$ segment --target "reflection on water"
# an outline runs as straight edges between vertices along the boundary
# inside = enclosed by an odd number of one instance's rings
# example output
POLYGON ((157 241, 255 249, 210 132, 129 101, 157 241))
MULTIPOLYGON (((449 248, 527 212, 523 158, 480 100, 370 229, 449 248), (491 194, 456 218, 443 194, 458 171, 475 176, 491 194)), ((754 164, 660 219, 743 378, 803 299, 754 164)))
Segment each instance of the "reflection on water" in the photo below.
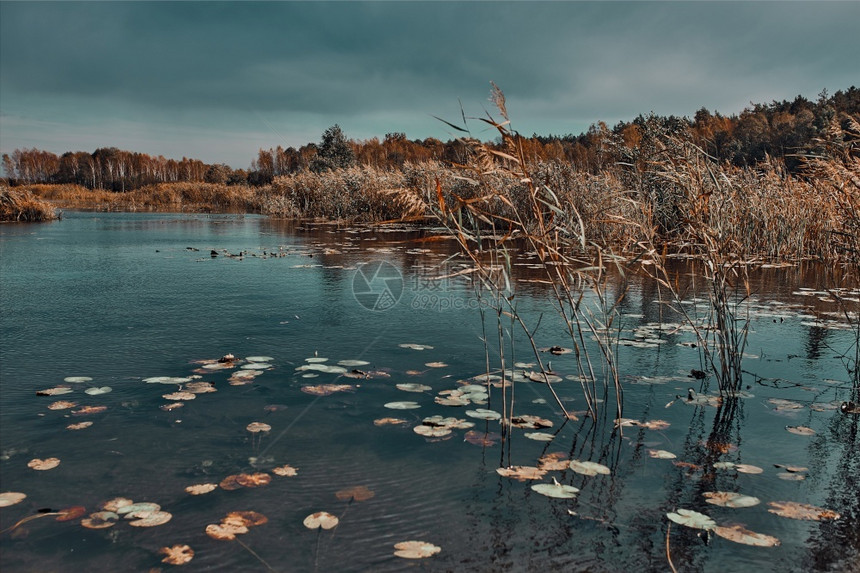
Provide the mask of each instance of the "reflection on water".
MULTIPOLYGON (((499 423, 467 418, 465 409, 501 407, 498 389, 491 389, 489 403, 454 408, 436 404, 434 397, 485 371, 482 316, 450 243, 431 240, 435 232, 306 226, 247 216, 69 213, 60 223, 0 227, 2 329, 0 371, 0 490, 27 493, 25 501, 2 509, 0 528, 8 528, 39 509, 85 505, 89 512, 116 496, 157 503, 174 516, 166 525, 145 529, 124 522, 103 530, 83 529, 78 521, 33 520, 0 535, 0 569, 4 571, 141 570, 162 566, 158 548, 185 542, 197 552, 188 570, 279 570, 400 571, 412 564, 393 556, 393 544, 412 539, 434 543, 443 551, 419 564, 430 571, 666 570, 666 513, 683 507, 781 539, 779 548, 748 547, 673 524, 669 541, 673 562, 681 571, 859 570, 858 417, 839 413, 839 401, 857 398, 840 355, 850 348, 852 333, 834 328, 839 309, 821 292, 830 282, 820 268, 764 269, 755 277, 751 336, 745 365, 749 397, 725 400, 719 406, 688 404, 675 396, 712 393, 716 386, 687 376, 700 366, 698 353, 654 282, 634 279, 624 302, 619 363, 625 390, 625 417, 637 421, 665 420, 670 425, 615 427, 612 407, 600 408, 597 420, 585 417, 565 422, 544 384, 517 383, 517 412, 553 419, 550 443, 528 439, 529 430, 515 430, 509 444, 473 445, 459 429, 446 438, 425 439, 411 430, 426 417, 437 414, 475 421, 477 432, 499 432, 499 423), (168 412, 161 408, 178 385, 144 384, 144 377, 191 377, 203 361, 226 355, 272 357, 271 365, 248 384, 230 385, 235 368, 201 375, 217 389, 168 412), (585 476, 568 469, 550 471, 544 478, 581 489, 576 500, 552 500, 495 471, 508 456, 514 465, 536 465, 541 455, 552 454, 608 465, 611 475, 585 476), (389 261, 402 275, 399 301, 387 311, 368 311, 352 293, 357 266, 372 261, 389 261), (295 477, 274 476, 268 486, 190 496, 183 488, 245 472, 267 472, 286 463, 298 469, 295 477), (211 539, 203 530, 236 510, 255 510, 270 518, 241 538, 242 544, 211 539), (816 522, 785 519, 768 512, 768 501, 798 501, 839 511, 839 520, 816 522), (366 361, 360 378, 298 368, 309 358, 366 361), (760 506, 734 509, 707 504, 703 492, 736 491, 762 499, 760 506), (331 531, 307 531, 301 521, 318 510, 340 516, 340 525, 331 531), (46 407, 57 400, 108 407, 104 413, 82 416, 46 407), (69 376, 93 377, 61 396, 36 396, 36 391, 58 386, 69 376), (334 493, 361 484, 376 494, 367 501, 340 501, 334 493), (353 384, 352 390, 317 397, 302 391, 302 385, 353 384), (781 479, 775 464, 805 467, 800 481, 781 479), (52 457, 62 460, 56 470, 36 471, 27 462, 52 457), (394 385, 409 382, 430 385, 431 391, 408 394, 394 385), (418 410, 390 410, 383 404, 407 400, 418 402, 418 410), (649 348, 635 345, 644 331, 664 341, 649 348), (251 434, 245 427, 256 420, 273 427, 267 434, 251 434), (402 417, 406 425, 374 425, 383 417, 402 417), (814 435, 789 434, 786 426, 809 426, 814 435), (737 463, 759 466, 762 474, 737 472, 737 463), (656 449, 674 453, 675 460, 653 459, 656 449), (433 346, 422 351, 399 347, 403 342, 433 346), (94 424, 79 431, 66 427, 86 419, 94 424), (105 386, 110 393, 90 395, 84 389, 105 386)), ((565 344, 564 330, 548 309, 531 259, 525 254, 514 267, 520 310, 533 325, 543 313, 537 346, 565 344)), ((568 411, 585 410, 578 383, 567 381, 554 386, 568 411)), ((687 267, 677 266, 677 281, 692 300, 697 296, 687 267)), ((565 375, 576 372, 567 357, 555 356, 552 368, 565 375)), ((506 360, 535 361, 517 334, 518 355, 506 360)))

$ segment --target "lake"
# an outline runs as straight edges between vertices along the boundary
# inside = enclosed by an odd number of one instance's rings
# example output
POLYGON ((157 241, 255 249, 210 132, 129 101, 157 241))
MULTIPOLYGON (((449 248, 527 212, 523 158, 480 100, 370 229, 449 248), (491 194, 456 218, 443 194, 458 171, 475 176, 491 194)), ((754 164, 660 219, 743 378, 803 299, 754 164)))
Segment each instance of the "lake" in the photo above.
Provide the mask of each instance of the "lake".
MULTIPOLYGON (((857 398, 846 361, 854 339, 827 288, 829 272, 816 266, 762 269, 754 274, 743 398, 686 403, 689 387, 702 397, 716 392, 716 382, 690 377, 702 365, 694 341, 653 281, 633 276, 621 309, 617 368, 624 388, 624 417, 636 423, 616 429, 613 393, 589 418, 578 380, 565 379, 551 386, 576 420, 566 420, 546 384, 521 380, 536 361, 526 339, 503 319, 514 340, 504 346, 506 365, 515 370, 515 415, 535 415, 553 426, 512 430, 506 443, 499 440, 500 423, 464 413, 501 409, 501 389, 492 387, 484 400, 479 386, 500 367, 496 313, 479 302, 452 244, 421 240, 433 231, 284 223, 255 216, 67 212, 58 223, 0 226, 2 332, 0 370, 0 491, 27 494, 0 510, 1 571, 145 571, 163 568, 161 547, 188 544, 195 556, 182 570, 305 571, 668 571, 667 548, 678 571, 860 571, 860 452, 857 415, 840 413, 841 402, 857 398), (667 519, 680 508, 706 514, 721 528, 737 524, 780 541, 777 547, 743 545, 667 519), (159 504, 136 516, 171 514, 162 525, 89 517, 116 498, 159 504), (236 511, 255 511, 268 519, 229 541, 206 534, 236 511), (836 512, 839 519, 790 519, 768 502, 797 502, 836 512), (507 465, 537 466, 541 456, 550 469, 540 479, 520 481, 496 472, 507 465), (397 557, 394 545, 411 539, 442 548, 423 560, 397 557), (761 501, 747 508, 708 504, 707 492, 735 492, 761 501), (530 486, 553 482, 580 489, 575 498, 545 497, 530 486), (317 511, 340 518, 333 529, 309 529, 302 522, 317 511), (421 421, 435 415, 471 422, 446 432, 421 421), (609 474, 585 475, 570 467, 569 460, 598 462, 609 474), (75 519, 26 518, 77 506, 87 509, 75 519), (465 389, 467 406, 448 406, 441 403, 465 389), (213 491, 193 496, 186 487, 220 483, 213 491), (52 457, 60 461, 52 470, 29 467, 52 457), (416 403, 415 409, 391 409, 403 401, 416 403)), ((515 267, 518 307, 540 347, 571 346, 544 287, 532 279, 534 260, 524 255, 515 267)), ((541 355, 561 377, 575 374, 572 355, 541 355)), ((841 291, 856 312, 857 287, 841 291)), ((690 308, 702 301, 691 291, 690 308)))

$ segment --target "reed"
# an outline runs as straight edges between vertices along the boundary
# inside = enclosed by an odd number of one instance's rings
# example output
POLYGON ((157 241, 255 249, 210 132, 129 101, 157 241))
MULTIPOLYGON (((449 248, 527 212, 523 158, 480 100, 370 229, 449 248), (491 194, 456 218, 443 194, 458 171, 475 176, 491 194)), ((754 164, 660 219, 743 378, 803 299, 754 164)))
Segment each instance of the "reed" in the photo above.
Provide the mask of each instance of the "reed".
POLYGON ((50 221, 58 218, 58 214, 51 204, 39 198, 26 189, 10 188, 0 185, 0 221, 31 222, 50 221))

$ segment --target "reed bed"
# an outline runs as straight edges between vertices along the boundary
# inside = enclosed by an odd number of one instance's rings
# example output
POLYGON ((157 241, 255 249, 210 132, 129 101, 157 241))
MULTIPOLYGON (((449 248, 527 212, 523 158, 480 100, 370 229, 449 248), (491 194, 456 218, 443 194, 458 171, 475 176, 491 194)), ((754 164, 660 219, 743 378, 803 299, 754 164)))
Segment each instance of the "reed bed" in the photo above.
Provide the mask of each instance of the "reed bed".
POLYGON ((48 202, 37 197, 31 192, 25 189, 10 188, 0 185, 0 221, 31 222, 49 221, 59 218, 55 208, 48 202))

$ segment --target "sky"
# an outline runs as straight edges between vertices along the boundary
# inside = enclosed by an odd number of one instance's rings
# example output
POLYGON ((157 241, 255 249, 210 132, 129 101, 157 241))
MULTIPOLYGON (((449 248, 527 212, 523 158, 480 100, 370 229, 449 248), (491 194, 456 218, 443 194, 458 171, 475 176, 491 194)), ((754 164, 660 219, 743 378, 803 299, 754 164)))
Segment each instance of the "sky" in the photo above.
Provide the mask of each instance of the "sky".
MULTIPOLYGON (((491 80, 504 91, 513 128, 524 134, 579 134, 600 120, 610 125, 651 112, 691 117, 702 106, 730 116, 751 105, 803 96, 813 100, 825 88, 831 93, 860 83, 860 2, 451 2, 12 2, 0 1, 0 153, 33 147, 59 153, 108 147, 247 168, 260 148, 297 146, 319 141, 325 128, 338 123, 349 138, 360 140, 402 131, 411 139, 450 139, 458 135, 434 116, 459 124, 462 114, 479 117, 492 109, 489 99, 491 80)), ((494 134, 471 122, 474 136, 490 139, 494 134)))

